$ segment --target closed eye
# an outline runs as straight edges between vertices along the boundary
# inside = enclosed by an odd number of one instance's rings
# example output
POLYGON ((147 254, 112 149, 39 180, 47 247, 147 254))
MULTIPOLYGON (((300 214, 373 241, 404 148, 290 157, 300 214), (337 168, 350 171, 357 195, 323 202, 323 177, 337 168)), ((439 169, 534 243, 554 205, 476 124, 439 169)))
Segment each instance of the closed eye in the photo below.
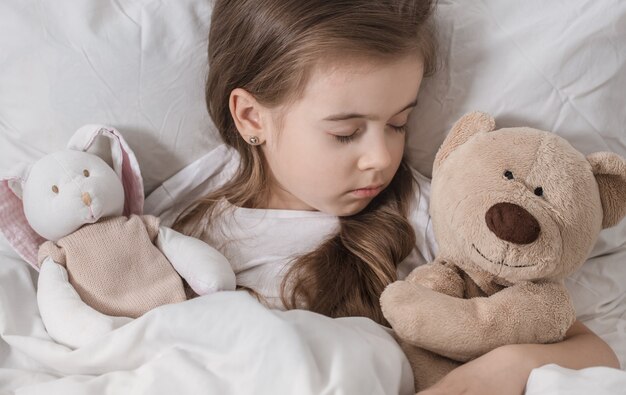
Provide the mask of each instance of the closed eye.
POLYGON ((395 130, 395 131, 399 133, 403 133, 406 132, 406 124, 399 126, 391 125, 387 125, 390 127, 395 130))
MULTIPOLYGON (((347 136, 339 135, 333 135, 337 140, 338 141, 342 143, 349 143, 355 139, 360 129, 356 129, 351 135, 345 135, 347 136)), ((404 133, 406 130, 406 124, 399 126, 397 126, 389 124, 388 126, 398 133, 404 133)))
POLYGON ((348 135, 333 135, 337 141, 341 142, 342 143, 348 143, 355 139, 357 133, 359 130, 360 129, 356 129, 352 134, 348 135))

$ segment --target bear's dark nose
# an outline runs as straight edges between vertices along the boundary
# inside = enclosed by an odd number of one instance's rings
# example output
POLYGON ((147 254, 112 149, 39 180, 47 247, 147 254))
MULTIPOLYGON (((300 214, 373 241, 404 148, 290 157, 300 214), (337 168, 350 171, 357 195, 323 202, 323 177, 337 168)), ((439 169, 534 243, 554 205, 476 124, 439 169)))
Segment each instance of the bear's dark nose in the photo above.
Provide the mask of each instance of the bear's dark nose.
POLYGON ((541 228, 538 222, 530 213, 520 206, 512 203, 497 203, 488 210, 485 216, 486 223, 489 229, 500 239, 517 244, 529 244, 535 241, 539 236, 541 228))

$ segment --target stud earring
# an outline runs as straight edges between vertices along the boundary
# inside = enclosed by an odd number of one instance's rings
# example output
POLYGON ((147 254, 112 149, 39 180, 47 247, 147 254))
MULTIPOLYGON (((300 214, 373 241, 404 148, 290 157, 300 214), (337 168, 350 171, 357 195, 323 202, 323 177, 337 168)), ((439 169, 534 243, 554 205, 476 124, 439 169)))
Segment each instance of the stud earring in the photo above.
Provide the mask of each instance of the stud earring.
POLYGON ((248 142, 252 145, 258 145, 260 142, 259 138, 255 136, 251 136, 250 138, 249 136, 248 142))

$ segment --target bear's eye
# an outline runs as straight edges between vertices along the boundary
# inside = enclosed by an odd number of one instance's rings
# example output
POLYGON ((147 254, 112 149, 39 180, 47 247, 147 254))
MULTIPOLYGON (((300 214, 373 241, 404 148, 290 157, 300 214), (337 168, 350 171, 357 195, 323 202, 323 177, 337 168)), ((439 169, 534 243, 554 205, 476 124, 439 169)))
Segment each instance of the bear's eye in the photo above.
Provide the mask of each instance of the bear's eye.
POLYGON ((83 169, 83 174, 85 177, 89 177, 90 175, 89 171, 85 169, 84 171, 83 169))
POLYGON ((543 196, 543 188, 541 187, 536 187, 534 191, 535 195, 539 196, 543 196))
POLYGON ((504 176, 508 179, 510 180, 514 178, 513 173, 511 171, 507 170, 504 172, 504 176))
POLYGON ((59 189, 57 185, 53 185, 52 188, 53 193, 57 194, 59 193, 59 189))

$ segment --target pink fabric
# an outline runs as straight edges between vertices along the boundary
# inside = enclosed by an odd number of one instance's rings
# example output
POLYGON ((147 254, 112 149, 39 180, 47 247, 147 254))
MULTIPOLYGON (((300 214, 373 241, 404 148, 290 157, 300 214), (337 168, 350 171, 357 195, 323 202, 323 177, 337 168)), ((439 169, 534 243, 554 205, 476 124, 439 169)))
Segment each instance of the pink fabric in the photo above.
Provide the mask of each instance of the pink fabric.
POLYGON ((9 180, 15 180, 15 178, 0 180, 0 229, 4 234, 8 241, 20 256, 34 268, 38 271, 37 260, 38 247, 46 240, 34 231, 28 223, 24 213, 21 199, 15 195, 8 185, 9 180))

